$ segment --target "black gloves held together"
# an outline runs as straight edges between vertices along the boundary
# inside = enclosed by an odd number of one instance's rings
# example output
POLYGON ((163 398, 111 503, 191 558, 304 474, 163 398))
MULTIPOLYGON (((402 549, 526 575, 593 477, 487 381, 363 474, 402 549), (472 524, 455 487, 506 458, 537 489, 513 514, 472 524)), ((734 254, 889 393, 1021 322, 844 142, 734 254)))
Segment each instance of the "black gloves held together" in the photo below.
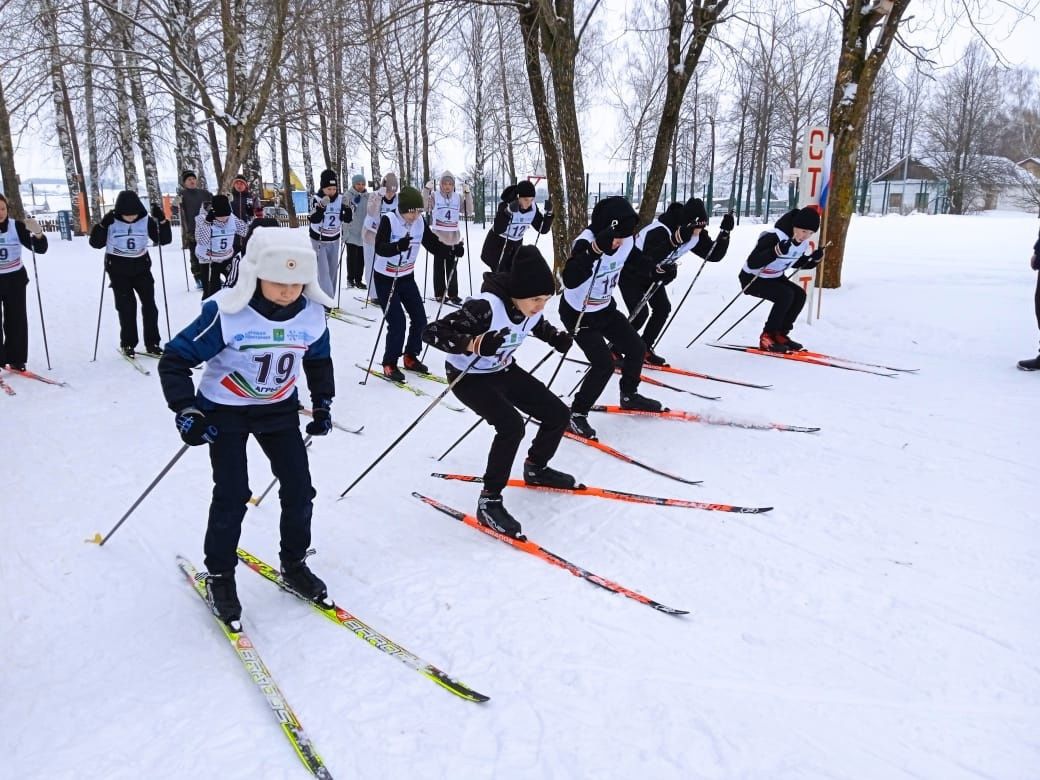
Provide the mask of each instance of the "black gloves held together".
POLYGON ((480 356, 489 357, 494 356, 502 346, 509 334, 509 328, 503 328, 495 332, 489 331, 478 337, 477 352, 480 356))
POLYGON ((412 242, 411 236, 404 236, 396 242, 397 247, 399 252, 403 253, 409 251, 412 242))

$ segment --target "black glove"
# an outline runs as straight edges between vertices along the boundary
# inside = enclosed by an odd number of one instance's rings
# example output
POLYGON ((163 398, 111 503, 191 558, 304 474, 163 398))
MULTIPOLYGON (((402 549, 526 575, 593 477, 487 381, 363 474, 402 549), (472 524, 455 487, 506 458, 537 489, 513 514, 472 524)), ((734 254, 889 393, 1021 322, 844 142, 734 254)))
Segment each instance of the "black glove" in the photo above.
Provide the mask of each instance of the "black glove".
POLYGON ((720 226, 720 231, 730 231, 734 228, 735 222, 734 217, 732 213, 728 213, 723 216, 720 226))
POLYGON ((790 240, 783 240, 778 242, 776 246, 776 255, 779 256, 785 255, 790 250, 792 243, 790 240))
POLYGON ((464 246, 461 241, 453 246, 453 253, 455 257, 460 258, 464 257, 465 251, 464 246))
POLYGON ((501 195, 501 201, 508 203, 516 199, 517 195, 517 190, 516 185, 508 185, 503 191, 501 195))
POLYGON ((411 236, 404 236, 396 242, 397 247, 399 252, 403 253, 410 251, 411 241, 412 241, 411 236))
POLYGON ((613 242, 615 238, 615 231, 613 227, 608 227, 596 234, 594 239, 596 246, 601 252, 609 254, 613 252, 613 242))
POLYGON ((161 207, 157 204, 153 204, 151 207, 151 215, 154 220, 159 223, 163 222, 166 218, 164 212, 161 207))
POLYGON ((520 211, 520 205, 518 199, 515 198, 508 203, 508 210, 515 213, 520 211))
POLYGON ((102 226, 107 228, 114 224, 116 217, 115 213, 112 209, 105 214, 100 223, 102 226))
POLYGON ((496 332, 489 331, 485 333, 479 338, 479 342, 477 346, 477 351, 479 355, 487 357, 494 356, 504 343, 509 334, 509 328, 505 327, 496 332))
POLYGON ((684 244, 692 239, 695 225, 691 223, 679 227, 677 231, 679 239, 679 244, 684 244))
POLYGON ((564 354, 570 349, 573 344, 573 337, 568 331, 558 331, 549 340, 550 345, 559 353, 564 354))
POLYGON ((543 205, 543 210, 546 217, 551 216, 553 212, 553 206, 551 197, 547 197, 543 205))
POLYGON ((209 209, 206 214, 205 221, 212 224, 215 220, 215 212, 213 209, 209 209))
POLYGON ((183 442, 190 446, 195 446, 212 443, 217 438, 218 430, 215 425, 208 424, 205 415, 195 407, 187 407, 176 415, 176 426, 183 442))
POLYGON ((673 263, 658 265, 655 270, 655 281, 660 281, 663 285, 667 285, 674 281, 677 275, 677 265, 673 263))
POLYGON ((330 410, 331 401, 320 401, 312 410, 312 420, 306 425, 305 429, 306 433, 312 436, 322 436, 327 435, 333 428, 330 410))
POLYGON ((823 260, 825 252, 825 247, 819 247, 814 251, 810 254, 809 258, 812 262, 814 267, 820 263, 823 260))
POLYGON ((352 222, 353 216, 353 210, 348 208, 344 208, 341 212, 341 221, 344 223, 348 223, 352 222))

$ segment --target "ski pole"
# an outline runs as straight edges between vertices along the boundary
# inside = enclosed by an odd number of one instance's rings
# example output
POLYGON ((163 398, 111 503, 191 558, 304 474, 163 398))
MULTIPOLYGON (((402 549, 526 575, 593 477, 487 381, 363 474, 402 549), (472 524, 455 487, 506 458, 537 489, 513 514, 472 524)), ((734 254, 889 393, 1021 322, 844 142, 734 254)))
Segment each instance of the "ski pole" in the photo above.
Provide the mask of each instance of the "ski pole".
MULTIPOLYGON (((161 280, 164 303, 164 309, 168 335, 168 340, 172 340, 172 332, 170 324, 167 294, 165 278, 161 237, 157 243, 159 255, 161 280)), ((156 219, 157 229, 158 233, 160 223, 156 219)))
POLYGON ((466 240, 465 244, 467 248, 466 258, 467 262, 470 296, 473 297, 473 281, 471 260, 470 253, 468 249, 470 247, 468 227, 468 211, 467 198, 469 191, 467 187, 464 187, 463 204, 464 225, 466 240))
POLYGON ((102 309, 104 293, 106 270, 103 263, 102 274, 102 282, 99 300, 99 305, 97 323, 96 336, 93 357, 91 363, 96 361, 99 342, 100 329, 102 309))
MULTIPOLYGON (((258 506, 279 481, 277 477, 275 477, 259 497, 252 497, 248 499, 248 503, 254 506, 258 506)), ((312 437, 309 433, 304 439, 305 448, 309 448, 312 443, 312 437)))
POLYGON ((33 268, 36 285, 38 301, 38 305, 41 321, 41 327, 43 336, 47 366, 48 370, 51 370, 51 362, 49 356, 49 350, 42 302, 36 256, 34 248, 30 247, 33 261, 33 268))
POLYGON ((182 246, 182 268, 184 272, 186 285, 186 291, 190 292, 190 285, 188 272, 188 268, 189 262, 187 258, 186 248, 182 246))
POLYGON ((670 326, 690 294, 695 284, 708 261, 705 258, 691 283, 659 334, 650 347, 651 351, 663 336, 670 326))
POLYGON ((339 499, 344 498, 348 492, 358 484, 361 480, 413 430, 426 415, 436 407, 469 371, 480 357, 479 352, 460 374, 451 381, 448 385, 428 406, 356 479, 340 494, 339 499))
MULTIPOLYGON (((602 252, 598 258, 591 277, 590 278, 589 288, 586 293, 581 310, 578 315, 573 331, 568 331, 573 338, 575 338, 580 328, 582 320, 586 312, 587 307, 604 254, 602 252)), ((568 352, 564 352, 561 356, 560 360, 548 383, 546 384, 546 388, 550 387, 564 364, 568 352)), ((531 418, 530 414, 525 421, 525 425, 531 418)))
POLYGON ((740 298, 759 277, 761 270, 752 276, 753 277, 729 303, 691 340, 686 346, 686 349, 690 347, 740 298))
MULTIPOLYGON (((446 298, 452 282, 455 278, 458 265, 457 258, 455 258, 456 262, 449 275, 445 287, 445 294, 439 302, 434 318, 434 322, 439 319, 444 303, 444 298, 446 298)), ((430 346, 427 342, 419 361, 423 362, 430 346)))
POLYGON ((113 527, 103 538, 98 532, 89 541, 97 544, 102 547, 165 476, 189 448, 189 444, 183 444, 177 452, 164 468, 113 527))
POLYGON ((341 246, 336 276, 337 290, 336 309, 340 308, 342 292, 342 275, 343 257, 347 243, 341 241, 341 246))
POLYGON ((374 362, 374 357, 379 343, 383 328, 386 323, 389 309, 393 302, 397 283, 399 277, 395 275, 391 287, 383 312, 370 359, 364 378, 359 384, 366 385, 374 362))

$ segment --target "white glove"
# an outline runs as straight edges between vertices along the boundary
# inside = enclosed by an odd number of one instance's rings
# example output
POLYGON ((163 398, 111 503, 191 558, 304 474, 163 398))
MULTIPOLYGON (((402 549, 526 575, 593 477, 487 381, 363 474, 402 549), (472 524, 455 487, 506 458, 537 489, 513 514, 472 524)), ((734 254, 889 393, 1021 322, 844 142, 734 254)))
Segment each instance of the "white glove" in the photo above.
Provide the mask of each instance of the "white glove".
POLYGON ((28 231, 34 236, 38 237, 42 235, 43 231, 39 223, 35 218, 30 217, 25 219, 24 224, 28 231))
POLYGON ((435 186, 433 180, 428 180, 430 181, 427 181, 424 187, 427 190, 432 192, 433 191, 435 186))
POLYGON ((327 208, 330 202, 330 198, 323 195, 319 200, 319 205, 323 208, 327 208))

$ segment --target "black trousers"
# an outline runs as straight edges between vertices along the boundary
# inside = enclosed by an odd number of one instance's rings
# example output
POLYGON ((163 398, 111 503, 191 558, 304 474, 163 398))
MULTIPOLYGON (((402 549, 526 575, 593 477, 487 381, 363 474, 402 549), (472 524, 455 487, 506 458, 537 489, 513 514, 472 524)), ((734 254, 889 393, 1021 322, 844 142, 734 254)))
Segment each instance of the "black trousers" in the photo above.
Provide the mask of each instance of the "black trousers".
POLYGON ((203 297, 207 298, 222 288, 226 279, 230 277, 232 266, 232 260, 221 262, 210 262, 201 264, 203 284, 203 297))
POLYGON ((773 302, 771 310, 763 329, 769 332, 779 332, 786 334, 792 330, 795 322, 806 302, 806 291, 799 285, 785 278, 764 279, 760 278, 755 279, 752 275, 741 271, 739 278, 742 289, 751 282, 745 294, 773 302))
POLYGON ((7 364, 20 365, 27 363, 28 343, 28 331, 26 298, 29 279, 27 270, 23 267, 16 271, 0 275, 0 367, 7 364))
MULTIPOLYGON (((574 398, 571 408, 574 413, 587 413, 597 401, 614 371, 612 349, 623 356, 622 375, 620 382, 621 392, 625 394, 636 392, 640 383, 640 375, 645 355, 645 344, 634 328, 614 305, 610 304, 607 309, 586 314, 582 319, 580 328, 575 335, 574 340, 582 350, 590 362, 591 366, 574 398)), ((564 299, 560 302, 560 320, 569 331, 573 331, 579 315, 564 299)))
POLYGON ((387 332, 383 356, 382 365, 395 364, 404 352, 417 357, 422 349, 421 333, 427 322, 424 304, 413 273, 398 277, 394 287, 394 278, 375 271, 372 276, 378 299, 385 313, 387 332), (405 339, 406 312, 410 321, 405 339), (389 297, 393 288, 393 298, 389 297))
MULTIPOLYGON (((459 400, 485 420, 496 430, 489 453, 484 476, 484 489, 491 493, 499 493, 505 487, 524 433, 523 417, 517 410, 538 419, 541 424, 528 452, 529 460, 544 467, 554 455, 568 425, 569 413, 568 407, 537 379, 514 363, 500 371, 488 374, 468 374, 453 387, 453 392, 459 400)), ((448 380, 453 380, 460 372, 452 366, 446 365, 448 380)))
POLYGON ((364 255, 363 246, 346 243, 347 280, 349 285, 357 287, 364 282, 364 255))
MULTIPOLYGON (((197 242, 192 238, 188 238, 185 242, 185 246, 188 250, 190 271, 193 278, 197 281, 204 281, 202 268, 195 253, 197 242)), ((190 227, 193 231, 194 226, 190 227)))
POLYGON ((511 270, 513 259, 522 245, 522 240, 509 241, 496 234, 488 232, 482 247, 481 256, 482 261, 489 267, 492 272, 511 270))
POLYGON ((452 297, 458 297, 457 259, 454 254, 452 247, 442 244, 434 255, 433 274, 433 285, 435 298, 444 296, 446 291, 452 297))
MULTIPOLYGON (((671 306, 665 285, 660 285, 631 322, 632 326, 637 332, 646 324, 642 337, 647 350, 651 350, 663 328, 671 311, 671 306)), ((624 300, 630 315, 654 283, 635 280, 627 280, 622 276, 619 285, 624 300)))
MULTIPOLYGON (((221 429, 216 439, 209 447, 214 484, 204 545, 206 569, 213 572, 225 572, 233 570, 237 562, 236 549, 239 543, 242 523, 251 494, 248 477, 246 445, 250 432, 221 429)), ((311 541, 311 523, 314 492, 311 482, 307 452, 299 428, 294 427, 275 431, 252 434, 269 460, 273 474, 279 481, 279 497, 281 505, 280 532, 281 539, 280 556, 282 561, 303 560, 311 541)))
POLYGON ((1035 314, 1037 320, 1038 328, 1040 328, 1040 273, 1037 274, 1037 282, 1034 297, 1035 314))
POLYGON ((145 347, 160 345, 161 339, 158 323, 158 311, 154 296, 154 279, 150 271, 150 260, 127 260, 119 259, 108 262, 107 267, 120 324, 120 346, 125 347, 137 347, 139 339, 137 325, 137 300, 140 298, 145 347))

